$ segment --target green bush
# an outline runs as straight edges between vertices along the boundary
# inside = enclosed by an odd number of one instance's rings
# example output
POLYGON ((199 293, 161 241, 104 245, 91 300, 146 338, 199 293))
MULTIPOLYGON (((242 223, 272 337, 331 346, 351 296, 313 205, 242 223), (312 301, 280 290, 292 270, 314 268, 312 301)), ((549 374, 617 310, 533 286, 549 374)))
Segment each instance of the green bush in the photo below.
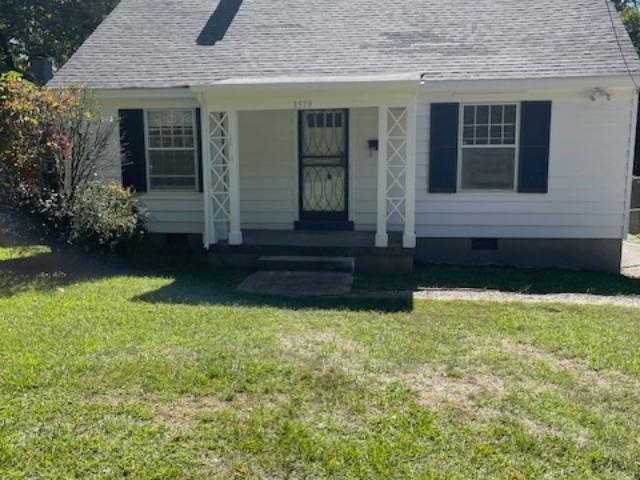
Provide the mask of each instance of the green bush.
POLYGON ((138 199, 130 189, 126 189, 116 184, 107 184, 93 183, 76 196, 68 211, 68 227, 67 238, 70 243, 103 250, 120 251, 130 248, 141 241, 145 234, 146 230, 145 226, 146 212, 140 208, 138 199))
POLYGON ((110 141, 117 133, 117 119, 103 116, 92 92, 79 88, 51 90, 39 88, 15 73, 0 75, 0 201, 11 202, 39 216, 48 233, 58 236, 73 244, 106 250, 124 250, 144 236, 146 216, 140 209, 136 198, 132 192, 114 184, 108 185, 96 183, 95 179, 121 161, 121 153, 109 148, 110 141))

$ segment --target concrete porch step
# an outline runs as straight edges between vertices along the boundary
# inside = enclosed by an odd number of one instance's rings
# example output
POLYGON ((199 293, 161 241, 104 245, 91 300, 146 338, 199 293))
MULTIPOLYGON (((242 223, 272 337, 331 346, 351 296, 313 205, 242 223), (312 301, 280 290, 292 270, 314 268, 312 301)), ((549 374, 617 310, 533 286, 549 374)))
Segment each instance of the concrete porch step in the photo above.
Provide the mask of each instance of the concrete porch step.
POLYGON ((317 256, 286 256, 262 256, 258 258, 258 269, 262 271, 291 271, 322 272, 332 272, 353 273, 355 269, 355 261, 353 257, 317 256))

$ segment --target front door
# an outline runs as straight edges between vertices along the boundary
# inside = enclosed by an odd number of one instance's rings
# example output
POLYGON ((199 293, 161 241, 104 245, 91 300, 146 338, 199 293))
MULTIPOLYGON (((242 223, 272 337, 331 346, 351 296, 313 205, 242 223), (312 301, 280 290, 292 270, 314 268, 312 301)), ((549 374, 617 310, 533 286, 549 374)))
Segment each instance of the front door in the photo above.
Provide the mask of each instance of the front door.
POLYGON ((308 110, 299 112, 300 216, 301 221, 324 221, 347 222, 348 216, 348 110, 308 110))

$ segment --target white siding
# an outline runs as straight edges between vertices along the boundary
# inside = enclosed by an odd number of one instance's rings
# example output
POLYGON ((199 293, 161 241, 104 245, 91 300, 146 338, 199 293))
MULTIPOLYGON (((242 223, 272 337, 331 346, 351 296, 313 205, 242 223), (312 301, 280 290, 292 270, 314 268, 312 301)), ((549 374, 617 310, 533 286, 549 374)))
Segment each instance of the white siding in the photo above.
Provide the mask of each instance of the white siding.
POLYGON ((239 117, 240 141, 240 182, 241 226, 246 229, 292 229, 297 216, 296 169, 297 156, 295 140, 296 124, 296 116, 294 112, 285 110, 269 111, 241 112, 239 117))
POLYGON ((194 193, 156 193, 140 194, 141 204, 148 210, 149 216, 149 230, 154 233, 187 233, 196 234, 203 233, 204 227, 204 207, 202 194, 194 193))
POLYGON ((369 150, 368 141, 378 137, 378 131, 377 108, 355 108, 350 111, 350 147, 349 151, 350 159, 350 193, 351 197, 350 204, 350 219, 354 222, 356 230, 375 231, 376 227, 377 192, 377 152, 369 150))
POLYGON ((609 103, 604 98, 592 103, 585 95, 541 95, 541 99, 552 99, 552 119, 550 153, 549 194, 482 193, 428 194, 428 174, 430 103, 426 98, 420 102, 418 116, 416 228, 418 237, 450 238, 457 237, 561 238, 622 238, 624 225, 625 183, 627 175, 630 122, 631 94, 618 93, 609 103))

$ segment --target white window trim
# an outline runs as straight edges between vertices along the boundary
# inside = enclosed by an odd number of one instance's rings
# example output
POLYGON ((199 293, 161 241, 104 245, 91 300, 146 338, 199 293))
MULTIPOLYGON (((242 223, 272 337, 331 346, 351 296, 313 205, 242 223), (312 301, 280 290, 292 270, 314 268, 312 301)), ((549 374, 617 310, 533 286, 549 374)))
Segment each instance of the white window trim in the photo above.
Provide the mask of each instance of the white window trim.
POLYGON ((457 174, 457 193, 468 194, 488 193, 491 194, 510 194, 517 193, 519 188, 519 161, 521 116, 521 102, 517 101, 503 101, 483 102, 459 103, 459 108, 458 151, 457 174), (463 153, 464 148, 515 148, 514 175, 514 185, 513 189, 462 189, 462 175, 463 153), (468 106, 494 106, 499 105, 505 106, 510 105, 516 105, 515 136, 515 145, 494 144, 465 146, 463 143, 464 125, 464 108, 468 106))
MULTIPOLYGON (((156 195, 165 193, 170 194, 190 194, 199 192, 199 181, 200 175, 198 161, 198 140, 199 134, 197 131, 198 126, 196 120, 196 108, 182 108, 174 107, 172 108, 154 108, 144 109, 145 159, 147 192, 156 195), (153 189, 151 185, 150 151, 163 151, 165 150, 188 151, 193 150, 195 179, 195 184, 194 189, 153 189), (194 147, 190 148, 180 147, 172 148, 150 147, 149 134, 149 113, 154 112, 186 112, 190 111, 192 115, 194 142, 194 147)), ((187 177, 186 175, 182 175, 177 177, 187 177)))

